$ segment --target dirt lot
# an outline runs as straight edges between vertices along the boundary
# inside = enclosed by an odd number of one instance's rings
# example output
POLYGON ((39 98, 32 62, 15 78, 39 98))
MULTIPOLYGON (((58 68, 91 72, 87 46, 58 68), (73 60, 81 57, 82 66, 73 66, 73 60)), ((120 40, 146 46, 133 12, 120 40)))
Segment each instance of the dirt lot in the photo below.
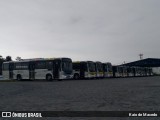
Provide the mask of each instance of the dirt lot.
MULTIPOLYGON (((111 79, 89 80, 68 80, 48 82, 44 81, 31 81, 9 82, 0 82, 0 107, 1 111, 68 111, 126 111, 160 111, 160 77, 141 77, 137 78, 115 78, 111 79)), ((63 120, 64 118, 54 118, 60 120, 61 119, 63 120)), ((125 118, 128 119, 136 119, 134 118, 125 118)), ((84 118, 78 118, 82 120, 84 118)), ((90 120, 92 118, 86 118, 90 120)), ((112 118, 114 120, 117 118, 112 118)), ((118 118, 121 119, 123 118, 118 118)))

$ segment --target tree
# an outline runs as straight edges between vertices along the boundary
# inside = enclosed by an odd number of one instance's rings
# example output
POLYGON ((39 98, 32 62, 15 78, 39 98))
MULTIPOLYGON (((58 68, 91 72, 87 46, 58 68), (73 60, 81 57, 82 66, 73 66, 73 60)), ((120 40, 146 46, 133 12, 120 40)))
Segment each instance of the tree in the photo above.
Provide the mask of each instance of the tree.
POLYGON ((17 61, 21 61, 22 60, 21 57, 17 56, 16 59, 17 61))
POLYGON ((3 58, 0 54, 0 59, 2 59, 3 58))
POLYGON ((6 61, 12 61, 12 60, 11 56, 6 56, 5 62, 6 61))
POLYGON ((2 65, 5 60, 0 54, 0 75, 2 75, 2 65))

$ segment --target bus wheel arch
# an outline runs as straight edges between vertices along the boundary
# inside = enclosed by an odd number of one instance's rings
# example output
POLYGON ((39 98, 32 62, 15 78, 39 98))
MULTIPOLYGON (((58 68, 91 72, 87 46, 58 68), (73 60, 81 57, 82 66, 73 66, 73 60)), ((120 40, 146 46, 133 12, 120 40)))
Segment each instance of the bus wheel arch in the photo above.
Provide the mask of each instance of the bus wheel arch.
POLYGON ((78 79, 80 79, 80 75, 77 73, 75 73, 73 78, 77 80, 78 79))
POLYGON ((52 75, 50 74, 46 74, 46 80, 48 81, 52 81, 53 79, 52 75))
POLYGON ((18 81, 22 80, 22 76, 19 74, 17 74, 17 79, 18 81))

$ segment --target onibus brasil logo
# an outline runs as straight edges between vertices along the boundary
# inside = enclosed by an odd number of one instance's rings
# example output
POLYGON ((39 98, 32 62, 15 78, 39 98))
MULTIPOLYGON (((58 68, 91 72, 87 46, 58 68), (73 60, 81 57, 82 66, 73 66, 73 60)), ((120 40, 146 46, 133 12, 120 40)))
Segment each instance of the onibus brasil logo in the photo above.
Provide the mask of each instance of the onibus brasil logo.
POLYGON ((2 117, 9 117, 7 118, 12 117, 42 117, 41 113, 37 113, 33 112, 34 113, 30 112, 2 112, 2 117))

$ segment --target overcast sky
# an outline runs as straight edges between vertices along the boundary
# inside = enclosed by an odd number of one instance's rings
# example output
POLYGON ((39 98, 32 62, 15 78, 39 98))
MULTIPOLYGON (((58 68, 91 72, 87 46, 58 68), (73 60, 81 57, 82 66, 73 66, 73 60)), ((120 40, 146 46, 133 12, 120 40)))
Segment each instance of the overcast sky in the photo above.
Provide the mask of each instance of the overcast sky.
POLYGON ((61 57, 70 57, 73 61, 82 60, 89 60, 107 62, 111 62, 114 64, 122 64, 124 61, 129 62, 140 59, 139 58, 138 54, 143 53, 145 58, 160 58, 160 0, 0 0, 0 53, 4 58, 8 55, 12 56, 13 61, 18 55, 22 58, 61 57))

